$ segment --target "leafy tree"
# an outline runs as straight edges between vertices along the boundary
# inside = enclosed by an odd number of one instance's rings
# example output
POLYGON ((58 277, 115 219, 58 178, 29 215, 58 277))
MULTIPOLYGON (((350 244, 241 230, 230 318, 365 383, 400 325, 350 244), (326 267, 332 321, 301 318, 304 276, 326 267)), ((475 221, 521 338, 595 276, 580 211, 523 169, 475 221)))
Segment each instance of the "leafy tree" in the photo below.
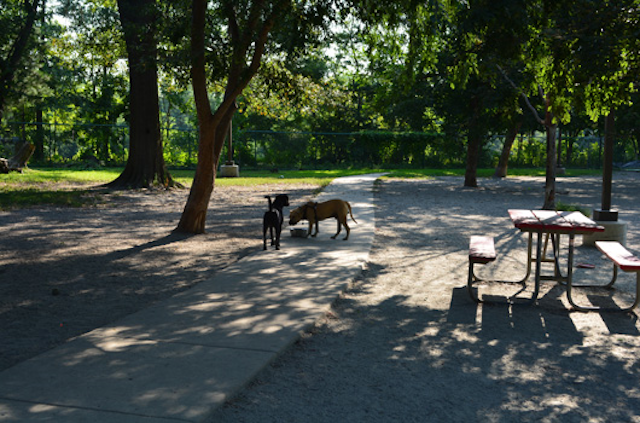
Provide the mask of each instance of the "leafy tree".
POLYGON ((321 2, 298 2, 294 4, 289 0, 261 1, 239 1, 223 0, 215 4, 209 15, 207 0, 192 0, 191 56, 191 75, 199 126, 199 140, 198 163, 188 199, 176 231, 196 234, 204 232, 209 201, 214 188, 217 167, 231 120, 237 109, 237 100, 259 70, 267 46, 282 54, 292 53, 309 43, 310 29, 322 25, 329 12, 328 5, 321 2), (208 92, 207 63, 216 76, 226 79, 223 99, 213 112, 208 92), (207 54, 209 43, 216 43, 215 47, 208 49, 214 54, 207 54), (211 25, 207 26, 207 17, 211 17, 211 25))
POLYGON ((120 68, 120 61, 124 55, 124 48, 115 3, 107 1, 90 1, 74 2, 66 0, 61 2, 58 12, 67 18, 68 32, 51 40, 50 69, 53 81, 52 90, 56 93, 48 98, 46 104, 49 108, 50 119, 67 123, 82 123, 81 127, 68 129, 66 136, 77 140, 80 148, 76 158, 96 158, 105 163, 112 163, 123 156, 124 152, 120 134, 112 127, 122 121, 126 108, 125 104, 127 93, 126 75, 120 68))
POLYGON ((584 92, 584 98, 587 112, 593 120, 605 115, 605 143, 603 163, 603 181, 602 210, 609 211, 611 206, 611 190, 613 163, 613 153, 615 130, 615 111, 622 106, 628 104, 637 81, 637 74, 640 69, 640 58, 637 53, 640 46, 637 27, 640 20, 640 3, 636 0, 617 0, 606 2, 597 2, 585 0, 574 0, 566 10, 558 18, 559 27, 563 29, 566 37, 572 40, 574 57, 579 64, 574 70, 576 83, 584 92))
POLYGON ((497 118, 502 115, 518 115, 518 108, 513 93, 504 87, 496 67, 501 63, 508 63, 510 67, 521 58, 523 46, 530 36, 527 24, 526 7, 511 0, 479 0, 468 3, 459 3, 453 8, 451 29, 447 33, 445 39, 448 48, 444 50, 440 60, 441 73, 448 75, 446 82, 451 85, 451 89, 443 93, 444 97, 439 103, 452 116, 463 113, 459 118, 468 135, 467 140, 466 168, 464 186, 477 187, 477 165, 481 150, 490 132, 503 132, 506 119, 497 118), (451 99, 457 99, 456 103, 451 104, 451 99), (448 91, 456 92, 453 96, 448 91), (513 26, 514 21, 519 23, 513 26))

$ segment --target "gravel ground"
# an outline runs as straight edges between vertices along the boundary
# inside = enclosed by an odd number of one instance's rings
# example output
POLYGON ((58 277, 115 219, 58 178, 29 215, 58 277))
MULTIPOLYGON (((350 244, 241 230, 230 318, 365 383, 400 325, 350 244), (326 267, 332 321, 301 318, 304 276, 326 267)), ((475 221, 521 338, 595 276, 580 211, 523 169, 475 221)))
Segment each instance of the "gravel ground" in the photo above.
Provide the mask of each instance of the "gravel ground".
MULTIPOLYGON (((457 421, 640 422, 640 368, 638 361, 640 326, 636 315, 605 312, 584 313, 569 311, 563 289, 551 283, 544 283, 538 306, 505 303, 506 297, 529 295, 512 285, 484 284, 478 289, 495 304, 475 305, 466 294, 468 238, 475 233, 495 236, 499 259, 479 270, 483 275, 513 279, 521 277, 526 256, 524 237, 512 225, 505 211, 509 208, 540 208, 543 197, 544 178, 482 179, 478 189, 462 188, 462 178, 446 177, 428 180, 383 180, 376 184, 376 234, 367 267, 310 332, 265 370, 252 385, 215 413, 208 422, 426 422, 457 421)), ((258 188, 216 188, 209 215, 209 234, 188 238, 171 235, 184 205, 187 192, 156 193, 147 191, 113 194, 101 206, 79 209, 39 208, 0 212, 0 280, 0 371, 69 339, 191 287, 237 259, 261 248, 260 228, 266 193, 282 192, 280 186, 258 188)), ((640 175, 633 173, 615 174, 613 202, 629 225, 627 247, 640 254, 640 175)), ((599 206, 601 187, 599 178, 559 178, 559 201, 589 207, 599 206)), ((635 282, 631 275, 622 274, 615 293, 581 289, 577 301, 602 303, 630 301, 635 282)), ((611 267, 594 248, 577 247, 576 262, 594 263, 595 269, 576 269, 575 278, 581 280, 607 280, 611 267)), ((287 187, 293 207, 310 197, 315 186, 287 187)))
MULTIPOLYGON (((264 371, 251 386, 215 413, 208 422, 432 422, 457 421, 504 422, 538 421, 555 422, 640 422, 640 368, 638 361, 640 327, 636 314, 601 312, 584 313, 569 311, 563 289, 550 282, 544 284, 538 306, 504 304, 506 297, 516 294, 519 287, 493 284, 480 286, 482 292, 497 303, 476 306, 466 294, 468 236, 486 233, 496 237, 499 260, 479 270, 486 275, 515 279, 524 274, 525 242, 506 215, 507 208, 538 208, 543 204, 543 178, 510 178, 504 181, 482 180, 480 189, 464 189, 460 178, 439 178, 431 181, 386 180, 377 184, 376 207, 376 235, 367 268, 314 329, 264 371)), ((628 247, 640 253, 639 174, 616 174, 613 202, 629 225, 628 247)), ((557 181, 560 202, 599 208, 601 184, 598 178, 562 178, 557 181)), ((575 261, 595 264, 594 270, 576 269, 577 280, 609 280, 610 266, 594 248, 578 247, 575 261)), ((635 288, 635 277, 622 273, 614 299, 621 304, 633 298, 627 292, 635 288)), ((591 288, 576 296, 579 301, 608 304, 613 296, 591 288)), ((517 295, 526 297, 531 290, 517 295)))

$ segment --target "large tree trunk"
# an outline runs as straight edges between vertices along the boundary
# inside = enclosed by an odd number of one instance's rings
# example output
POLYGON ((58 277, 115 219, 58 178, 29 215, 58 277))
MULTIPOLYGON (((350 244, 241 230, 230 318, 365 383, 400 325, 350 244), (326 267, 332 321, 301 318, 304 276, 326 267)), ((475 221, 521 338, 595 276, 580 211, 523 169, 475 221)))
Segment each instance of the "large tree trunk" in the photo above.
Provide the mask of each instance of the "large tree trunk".
POLYGON ((508 168, 508 162, 510 154, 512 147, 522 125, 522 121, 518 121, 511 127, 506 135, 502 151, 500 156, 499 161, 494 173, 494 177, 499 178, 503 178, 507 176, 508 168))
POLYGON ((151 187, 156 183, 166 188, 178 185, 174 182, 166 168, 163 156, 163 149, 160 126, 157 75, 157 48, 155 36, 156 6, 154 0, 117 0, 127 48, 130 80, 130 95, 129 99, 130 111, 130 142, 128 159, 125 168, 119 177, 107 185, 113 188, 130 188, 151 187))

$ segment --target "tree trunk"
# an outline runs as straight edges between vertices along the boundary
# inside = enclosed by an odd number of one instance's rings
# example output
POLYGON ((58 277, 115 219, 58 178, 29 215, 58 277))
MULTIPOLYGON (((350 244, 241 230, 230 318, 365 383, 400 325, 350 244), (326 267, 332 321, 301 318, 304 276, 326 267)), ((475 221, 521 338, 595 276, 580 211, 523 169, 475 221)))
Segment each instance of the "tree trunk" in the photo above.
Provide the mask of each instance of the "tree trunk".
POLYGON ((467 161, 466 166, 464 186, 467 187, 477 187, 477 164, 478 164, 481 140, 476 134, 470 134, 467 145, 467 161))
POLYGON ((472 116, 469 125, 468 131, 467 154, 464 187, 477 187, 477 167, 479 159, 482 140, 484 134, 480 128, 481 125, 480 120, 480 101, 478 97, 472 97, 472 116))
POLYGON ((36 112, 37 129, 36 130, 35 144, 34 159, 37 161, 44 161, 44 134, 43 111, 39 105, 36 112))
POLYGON ((204 125, 200 124, 199 137, 198 163, 188 199, 175 232, 198 234, 204 233, 206 228, 206 218, 210 199, 214 189, 218 166, 222 150, 231 119, 236 109, 232 107, 223 118, 216 123, 213 117, 204 125))
POLYGON ((499 178, 503 178, 507 176, 508 162, 510 154, 512 147, 521 127, 522 123, 520 120, 511 127, 506 135, 502 151, 500 156, 499 161, 494 173, 494 177, 499 178))
POLYGON ((155 36, 156 7, 154 0, 117 0, 126 43, 129 67, 130 83, 129 105, 130 109, 130 142, 128 158, 125 168, 119 177, 107 185, 113 188, 132 188, 151 187, 156 183, 166 188, 179 185, 172 178, 166 168, 163 156, 163 147, 160 126, 157 75, 157 48, 155 36))
POLYGON ((28 161, 32 155, 35 149, 35 146, 27 141, 25 141, 20 147, 14 156, 9 159, 0 158, 0 173, 8 173, 11 171, 16 171, 22 173, 22 169, 26 167, 28 161))
POLYGON ((5 102, 13 86, 12 82, 14 79, 16 71, 19 70, 20 62, 26 51, 29 39, 32 33, 38 9, 43 0, 34 0, 30 2, 25 0, 24 5, 26 16, 24 25, 21 28, 12 46, 5 49, 9 53, 7 57, 0 60, 3 66, 0 69, 0 123, 2 120, 5 102))
POLYGON ((261 18, 269 8, 264 2, 256 2, 252 4, 246 27, 241 32, 232 2, 225 3, 223 10, 229 20, 229 34, 234 47, 230 65, 224 99, 213 115, 207 91, 205 52, 205 31, 208 0, 192 0, 191 53, 191 78, 199 126, 199 143, 197 168, 186 205, 175 232, 199 234, 205 232, 206 217, 209 203, 214 187, 218 163, 231 120, 237 109, 236 100, 246 87, 258 70, 269 33, 282 10, 289 5, 287 0, 277 2, 262 22, 261 18), (249 64, 245 59, 250 48, 253 52, 249 64))
POLYGON ((613 163, 613 150, 615 139, 615 115, 613 107, 605 119, 605 141, 603 160, 603 179, 601 205, 601 210, 606 211, 611 210, 612 196, 612 185, 613 163))
POLYGON ((546 110, 544 124, 546 131, 546 171, 545 194, 543 209, 548 210, 555 210, 556 181, 556 136, 557 126, 553 122, 553 115, 550 109, 550 102, 548 98, 545 100, 546 110))

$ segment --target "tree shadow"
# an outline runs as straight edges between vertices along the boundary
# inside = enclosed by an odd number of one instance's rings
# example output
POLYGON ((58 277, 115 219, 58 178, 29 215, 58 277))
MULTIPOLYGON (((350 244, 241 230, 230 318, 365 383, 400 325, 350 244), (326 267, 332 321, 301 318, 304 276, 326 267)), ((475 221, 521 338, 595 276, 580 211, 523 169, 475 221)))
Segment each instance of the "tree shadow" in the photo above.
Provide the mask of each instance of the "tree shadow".
MULTIPOLYGON (((401 408, 409 416, 419 415, 421 409, 425 414, 425 421, 553 421, 603 419, 628 421, 640 405, 640 400, 634 395, 640 371, 634 364, 635 358, 619 352, 638 344, 637 339, 621 339, 596 345, 585 345, 585 337, 576 327, 568 310, 556 299, 550 298, 541 306, 499 303, 507 297, 495 296, 496 303, 477 306, 467 295, 464 288, 455 288, 449 309, 443 311, 407 305, 409 297, 395 296, 369 307, 358 309, 357 304, 346 304, 339 307, 355 308, 358 315, 366 316, 361 323, 351 320, 348 335, 333 333, 342 339, 347 349, 345 357, 356 353, 350 345, 359 345, 365 350, 356 361, 364 368, 352 377, 365 385, 356 387, 350 384, 340 390, 358 389, 364 397, 374 394, 376 385, 384 386, 385 397, 377 397, 377 410, 401 408), (391 333, 391 337, 376 334, 391 333)), ((353 367, 348 367, 344 372, 354 372, 353 367)), ((340 363, 341 359, 338 355, 333 362, 340 363)))

